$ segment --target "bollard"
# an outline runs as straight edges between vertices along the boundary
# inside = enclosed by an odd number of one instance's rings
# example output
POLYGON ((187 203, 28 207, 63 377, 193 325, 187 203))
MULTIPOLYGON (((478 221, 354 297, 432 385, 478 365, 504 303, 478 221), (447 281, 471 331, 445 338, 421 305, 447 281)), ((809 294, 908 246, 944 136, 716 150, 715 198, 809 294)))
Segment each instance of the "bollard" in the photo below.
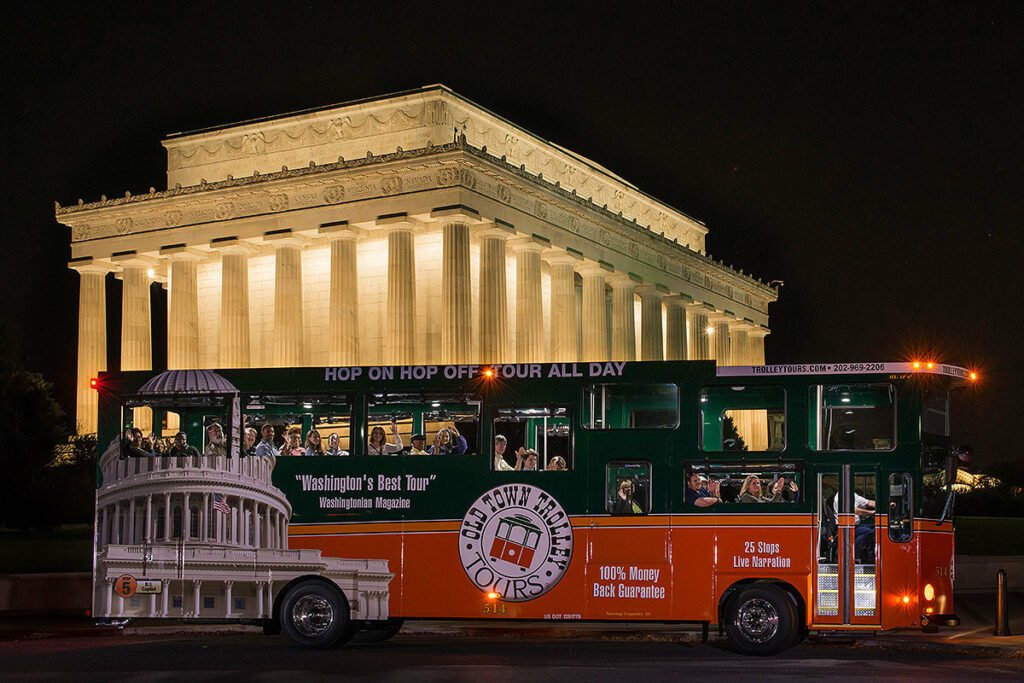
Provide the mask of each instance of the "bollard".
POLYGON ((995 636, 1008 636, 1012 635, 1008 624, 1007 601, 1006 578, 1006 573, 1004 569, 1000 569, 997 573, 997 604, 995 636))

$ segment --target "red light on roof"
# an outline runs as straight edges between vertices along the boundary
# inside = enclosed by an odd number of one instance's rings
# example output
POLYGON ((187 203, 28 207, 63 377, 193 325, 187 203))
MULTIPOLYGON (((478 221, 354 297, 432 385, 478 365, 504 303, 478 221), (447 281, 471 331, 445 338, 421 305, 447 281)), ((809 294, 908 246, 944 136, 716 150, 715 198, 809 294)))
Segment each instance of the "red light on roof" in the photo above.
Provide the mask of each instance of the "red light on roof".
POLYGON ((494 370, 490 368, 488 368, 483 371, 483 375, 486 377, 490 378, 494 376, 494 370))

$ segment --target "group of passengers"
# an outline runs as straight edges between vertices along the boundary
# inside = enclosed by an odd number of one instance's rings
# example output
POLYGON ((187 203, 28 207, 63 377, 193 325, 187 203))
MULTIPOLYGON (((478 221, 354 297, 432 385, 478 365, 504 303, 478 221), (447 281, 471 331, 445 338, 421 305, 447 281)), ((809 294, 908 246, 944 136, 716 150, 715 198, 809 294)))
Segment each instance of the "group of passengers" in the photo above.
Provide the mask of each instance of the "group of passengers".
MULTIPOLYGON (((786 502, 786 491, 791 491, 794 500, 800 489, 795 481, 780 477, 771 484, 762 485, 759 475, 749 475, 743 481, 736 499, 728 502, 755 503, 765 503, 786 502)), ((695 472, 690 471, 686 476, 686 502, 697 507, 705 508, 723 502, 721 495, 721 482, 717 480, 708 481, 695 472)))
MULTIPOLYGON (((494 437, 494 471, 538 471, 539 455, 536 450, 522 447, 515 451, 515 465, 509 464, 505 456, 508 446, 507 438, 503 435, 499 434, 494 437)), ((548 463, 544 471, 565 471, 567 467, 565 459, 560 456, 553 456, 548 463)))
POLYGON ((122 443, 127 455, 134 457, 149 457, 153 456, 162 457, 198 457, 200 454, 198 450, 187 442, 187 435, 182 430, 171 437, 164 438, 152 433, 146 438, 140 428, 127 428, 122 443))
MULTIPOLYGON (((329 434, 325 443, 319 431, 314 428, 307 432, 303 443, 301 427, 295 426, 286 429, 282 446, 275 445, 275 426, 271 423, 264 423, 260 431, 261 440, 257 443, 257 432, 252 426, 245 429, 242 451, 244 455, 303 456, 349 456, 349 452, 341 448, 339 435, 334 433, 329 434)), ((426 437, 422 434, 414 434, 411 438, 411 446, 405 447, 396 424, 393 420, 390 426, 392 439, 389 443, 384 428, 375 425, 371 430, 366 449, 366 455, 393 455, 400 454, 423 455, 460 455, 467 452, 468 446, 466 439, 454 425, 442 428, 438 432, 432 445, 426 448, 426 437)))

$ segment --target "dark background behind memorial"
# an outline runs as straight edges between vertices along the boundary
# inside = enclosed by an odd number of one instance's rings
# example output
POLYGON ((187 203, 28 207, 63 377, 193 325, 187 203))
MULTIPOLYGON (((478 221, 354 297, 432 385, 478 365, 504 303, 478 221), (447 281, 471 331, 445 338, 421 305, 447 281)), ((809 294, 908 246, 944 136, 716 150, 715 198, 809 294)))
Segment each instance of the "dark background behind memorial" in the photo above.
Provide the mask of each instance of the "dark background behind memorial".
MULTIPOLYGON (((27 366, 46 375, 68 414, 73 416, 79 276, 68 268, 70 233, 53 218, 53 202, 92 201, 166 187, 165 134, 384 94, 439 82, 526 129, 608 167, 644 191, 709 225, 708 254, 765 280, 785 281, 771 312, 767 362, 901 360, 926 357, 979 368, 983 383, 956 413, 955 437, 976 447, 978 462, 1017 459, 1024 411, 1024 318, 1021 314, 1022 198, 1022 3, 975 4, 805 3, 764 4, 687 3, 673 15, 656 12, 655 5, 494 6, 307 3, 174 6, 5 6, 2 11, 4 76, 4 208, 0 233, 0 320, 19 341, 27 366)), ((109 339, 119 337, 120 284, 108 288, 109 339)), ((154 303, 154 320, 167 314, 160 296, 154 303)), ((118 346, 112 343, 109 368, 118 366, 118 346)), ((154 351, 166 358, 158 332, 154 351)))

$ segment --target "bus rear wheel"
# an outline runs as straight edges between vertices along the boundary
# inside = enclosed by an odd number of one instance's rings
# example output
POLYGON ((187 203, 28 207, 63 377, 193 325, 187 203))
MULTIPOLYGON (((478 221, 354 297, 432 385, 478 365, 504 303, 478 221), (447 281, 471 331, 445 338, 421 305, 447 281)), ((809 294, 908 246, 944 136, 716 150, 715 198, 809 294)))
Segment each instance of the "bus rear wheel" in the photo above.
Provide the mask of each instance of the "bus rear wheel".
POLYGON ((796 614, 791 601, 782 589, 769 583, 754 583, 740 589, 730 601, 726 613, 726 633, 732 646, 741 653, 755 655, 774 655, 793 644, 796 634, 796 614))
POLYGON ((350 612, 347 599, 341 591, 334 587, 319 581, 305 581, 293 587, 284 598, 280 610, 281 627, 287 637, 297 646, 310 649, 324 649, 343 644, 351 638, 354 632, 350 625, 350 612))

